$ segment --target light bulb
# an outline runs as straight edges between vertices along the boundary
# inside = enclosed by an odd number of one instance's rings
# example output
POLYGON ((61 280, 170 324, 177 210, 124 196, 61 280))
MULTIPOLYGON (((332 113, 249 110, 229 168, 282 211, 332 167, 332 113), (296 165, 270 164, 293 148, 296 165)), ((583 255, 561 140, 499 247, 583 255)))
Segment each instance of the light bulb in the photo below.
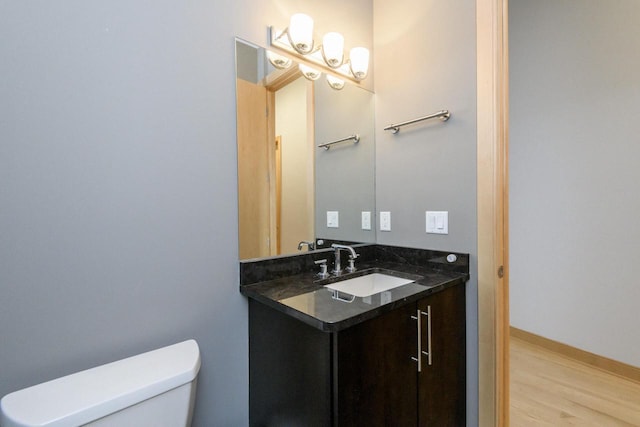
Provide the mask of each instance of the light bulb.
POLYGON ((337 68, 341 66, 343 62, 344 52, 344 37, 340 33, 334 32, 329 32, 323 37, 322 50, 323 57, 328 66, 332 68, 337 68))
POLYGON ((350 54, 350 63, 351 71, 355 78, 359 80, 364 79, 367 75, 368 71, 369 55, 369 50, 363 47, 356 47, 351 49, 350 54))
POLYGON ((267 51, 267 57, 270 63, 275 67, 279 69, 285 69, 289 68, 292 64, 292 60, 284 56, 271 51, 267 51))
POLYGON ((292 15, 288 30, 289 40, 293 48, 300 54, 307 54, 311 52, 314 46, 313 35, 313 19, 305 14, 300 13, 292 15))
POLYGON ((343 89, 345 85, 345 81, 331 75, 327 75, 326 78, 328 84, 332 89, 339 90, 343 89))
POLYGON ((321 76, 321 72, 303 64, 299 64, 299 70, 302 72, 303 76, 309 80, 316 80, 321 76))

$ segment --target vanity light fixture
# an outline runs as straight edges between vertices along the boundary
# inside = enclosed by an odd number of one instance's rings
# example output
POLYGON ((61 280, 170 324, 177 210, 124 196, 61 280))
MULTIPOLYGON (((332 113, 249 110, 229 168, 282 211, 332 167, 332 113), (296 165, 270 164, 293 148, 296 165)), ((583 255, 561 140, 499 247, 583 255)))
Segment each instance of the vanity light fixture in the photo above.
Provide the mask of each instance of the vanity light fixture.
POLYGON ((345 85, 345 81, 334 76, 327 74, 326 79, 328 84, 332 89, 339 90, 343 89, 345 85))
POLYGON ((312 81, 318 80, 321 75, 321 72, 315 69, 304 64, 299 64, 299 69, 305 78, 312 81))
POLYGON ((322 51, 323 59, 329 67, 334 68, 334 69, 340 67, 344 61, 344 37, 340 33, 334 32, 329 32, 323 36, 322 51))
POLYGON ((350 52, 350 67, 351 71, 356 79, 361 80, 366 78, 368 72, 369 54, 369 50, 363 47, 353 47, 350 52))
POLYGON ((314 49, 313 30, 313 19, 309 16, 298 12, 291 17, 287 33, 290 44, 299 54, 304 55, 311 53, 314 49))
POLYGON ((289 58, 271 51, 267 50, 267 57, 269 61, 272 65, 278 69, 286 69, 291 66, 293 61, 289 58))
MULTIPOLYGON (((288 28, 284 30, 278 30, 272 26, 270 30, 270 46, 296 58, 303 59, 318 67, 318 74, 323 69, 329 74, 335 74, 358 84, 367 77, 369 65, 369 49, 362 47, 356 47, 350 50, 349 59, 345 54, 344 36, 337 32, 330 32, 325 34, 320 45, 316 45, 313 36, 313 20, 310 16, 303 14, 296 14, 291 17, 288 28)), ((328 83, 333 87, 335 85, 328 83)))

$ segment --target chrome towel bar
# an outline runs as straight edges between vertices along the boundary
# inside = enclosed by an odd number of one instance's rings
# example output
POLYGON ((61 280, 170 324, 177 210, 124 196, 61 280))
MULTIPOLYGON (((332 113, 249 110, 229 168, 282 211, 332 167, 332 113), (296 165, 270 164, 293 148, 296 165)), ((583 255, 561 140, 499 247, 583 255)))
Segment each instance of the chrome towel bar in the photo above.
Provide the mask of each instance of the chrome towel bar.
POLYGON ((400 127, 418 122, 435 118, 439 118, 443 121, 447 121, 451 117, 451 113, 447 110, 442 110, 430 115, 425 116, 411 120, 400 123, 390 125, 384 128, 384 131, 391 130, 393 134, 397 134, 400 130, 400 127))
POLYGON ((325 148, 325 150, 329 150, 331 146, 331 145, 351 140, 355 141, 353 142, 357 144, 360 140, 360 136, 358 134, 354 134, 344 138, 329 142, 321 144, 318 145, 318 148, 325 148))

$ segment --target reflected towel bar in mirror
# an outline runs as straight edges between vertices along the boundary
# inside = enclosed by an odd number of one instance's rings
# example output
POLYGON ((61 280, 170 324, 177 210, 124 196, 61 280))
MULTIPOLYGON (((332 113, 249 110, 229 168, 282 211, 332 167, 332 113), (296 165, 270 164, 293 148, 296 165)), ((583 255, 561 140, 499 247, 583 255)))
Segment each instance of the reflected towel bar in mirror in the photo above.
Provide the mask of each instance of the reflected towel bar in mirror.
POLYGON ((336 144, 342 142, 353 140, 354 143, 358 143, 360 140, 360 138, 358 134, 354 134, 344 138, 329 142, 321 144, 318 145, 318 148, 325 148, 325 150, 329 150, 331 147, 331 145, 336 144))
POLYGON ((442 110, 430 115, 425 116, 411 120, 396 124, 389 125, 383 129, 386 131, 391 130, 393 134, 397 134, 400 130, 400 127, 418 122, 435 118, 439 118, 443 121, 447 121, 450 118, 451 114, 448 110, 442 110))

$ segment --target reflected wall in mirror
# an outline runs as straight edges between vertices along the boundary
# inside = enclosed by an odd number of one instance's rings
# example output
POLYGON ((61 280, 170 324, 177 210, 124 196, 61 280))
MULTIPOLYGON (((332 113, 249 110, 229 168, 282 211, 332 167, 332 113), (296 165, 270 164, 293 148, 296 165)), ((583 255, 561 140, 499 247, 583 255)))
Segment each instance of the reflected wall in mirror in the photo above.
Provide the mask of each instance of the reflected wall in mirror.
MULTIPOLYGON (((302 77, 295 62, 286 69, 277 69, 267 60, 266 50, 256 45, 236 39, 237 134, 238 162, 239 238, 239 259, 245 259, 299 253, 300 243, 323 239, 356 242, 375 242, 375 220, 374 168, 375 162, 373 93, 347 82, 342 90, 331 89, 324 77, 312 82, 302 77), (341 139, 354 134, 359 134, 360 142, 347 141, 333 145, 327 150, 316 145, 341 139), (327 211, 339 211, 338 228, 327 227, 327 211), (371 212, 371 230, 363 230, 361 224, 362 212, 371 212)), ((308 245, 303 245, 301 250, 308 250, 308 245)))

